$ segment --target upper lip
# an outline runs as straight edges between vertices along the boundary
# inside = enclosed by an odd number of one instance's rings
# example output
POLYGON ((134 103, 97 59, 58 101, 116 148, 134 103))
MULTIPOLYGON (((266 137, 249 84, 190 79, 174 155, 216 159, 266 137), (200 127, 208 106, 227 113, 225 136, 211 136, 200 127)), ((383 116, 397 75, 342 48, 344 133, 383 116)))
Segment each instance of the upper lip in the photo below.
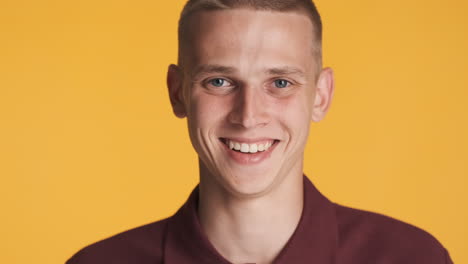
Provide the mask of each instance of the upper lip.
POLYGON ((249 143, 249 144, 266 142, 275 141, 279 141, 279 140, 272 138, 265 137, 257 138, 253 138, 235 137, 221 137, 220 139, 224 141, 225 140, 229 140, 241 143, 249 143))

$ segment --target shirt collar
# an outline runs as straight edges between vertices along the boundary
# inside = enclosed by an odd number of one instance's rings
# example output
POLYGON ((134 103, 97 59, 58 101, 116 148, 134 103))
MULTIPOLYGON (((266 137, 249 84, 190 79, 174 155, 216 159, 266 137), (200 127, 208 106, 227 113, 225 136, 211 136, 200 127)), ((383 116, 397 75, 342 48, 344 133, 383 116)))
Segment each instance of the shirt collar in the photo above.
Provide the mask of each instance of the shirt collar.
MULTIPOLYGON (((304 206, 299 224, 292 236, 273 263, 276 264, 286 264, 304 263, 304 261, 313 261, 314 263, 329 264, 334 263, 334 258, 338 242, 338 237, 336 216, 333 204, 324 196, 319 192, 308 178, 304 175, 304 206)), ((204 233, 199 222, 197 214, 198 194, 198 185, 192 192, 188 200, 169 221, 165 240, 164 259, 166 264, 210 263, 223 264, 231 264, 225 259, 217 252, 204 233)))

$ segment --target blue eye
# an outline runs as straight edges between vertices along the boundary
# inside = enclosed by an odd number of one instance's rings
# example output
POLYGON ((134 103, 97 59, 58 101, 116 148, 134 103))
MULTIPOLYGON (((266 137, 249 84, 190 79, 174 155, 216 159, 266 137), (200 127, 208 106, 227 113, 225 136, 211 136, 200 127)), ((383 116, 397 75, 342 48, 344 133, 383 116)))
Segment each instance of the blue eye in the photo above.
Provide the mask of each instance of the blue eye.
POLYGON ((289 81, 282 79, 277 79, 279 80, 275 80, 274 83, 277 88, 285 88, 290 84, 289 81))
POLYGON ((221 87, 227 82, 223 79, 219 78, 216 78, 211 80, 210 79, 209 83, 214 86, 217 87, 221 87))

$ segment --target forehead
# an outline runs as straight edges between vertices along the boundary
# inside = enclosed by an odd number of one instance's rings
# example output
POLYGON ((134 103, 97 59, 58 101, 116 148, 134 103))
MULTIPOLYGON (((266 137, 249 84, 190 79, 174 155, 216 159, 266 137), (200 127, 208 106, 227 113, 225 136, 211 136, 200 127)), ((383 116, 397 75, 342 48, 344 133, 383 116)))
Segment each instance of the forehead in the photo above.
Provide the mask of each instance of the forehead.
POLYGON ((247 68, 270 66, 300 66, 306 71, 312 66, 314 59, 314 42, 313 26, 309 18, 302 14, 290 12, 262 11, 243 9, 232 9, 234 10, 211 11, 196 12, 190 20, 188 35, 189 43, 186 43, 186 55, 191 68, 201 64, 218 64, 236 67, 248 66, 247 68))

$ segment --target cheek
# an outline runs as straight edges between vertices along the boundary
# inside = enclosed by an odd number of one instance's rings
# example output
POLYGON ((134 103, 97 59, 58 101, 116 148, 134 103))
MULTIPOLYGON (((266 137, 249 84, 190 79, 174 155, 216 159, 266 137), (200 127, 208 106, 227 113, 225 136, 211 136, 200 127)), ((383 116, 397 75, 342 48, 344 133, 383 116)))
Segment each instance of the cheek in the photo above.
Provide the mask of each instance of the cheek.
POLYGON ((225 117, 228 110, 229 105, 228 101, 213 95, 205 94, 201 94, 197 95, 193 95, 190 106, 190 114, 189 118, 191 122, 199 128, 204 129, 210 129, 218 123, 225 117))
POLYGON ((278 100, 274 102, 276 113, 280 118, 281 122, 290 129, 293 129, 296 133, 297 128, 303 127, 308 125, 310 121, 312 106, 310 98, 306 94, 297 94, 286 99, 278 100))

